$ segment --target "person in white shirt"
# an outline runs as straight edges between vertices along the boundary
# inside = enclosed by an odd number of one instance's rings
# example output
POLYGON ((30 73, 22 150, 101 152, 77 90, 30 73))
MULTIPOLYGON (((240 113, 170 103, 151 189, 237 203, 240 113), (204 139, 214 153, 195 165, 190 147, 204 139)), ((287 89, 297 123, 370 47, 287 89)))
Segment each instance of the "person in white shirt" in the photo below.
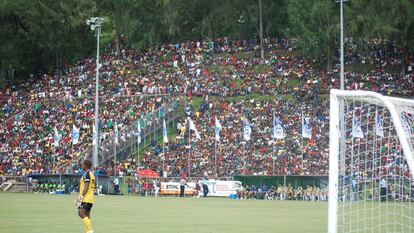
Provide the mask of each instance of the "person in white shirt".
POLYGON ((118 177, 115 177, 114 182, 113 180, 114 186, 114 190, 115 194, 119 194, 119 181, 118 177))
POLYGON ((386 201, 387 197, 387 182, 383 177, 380 182, 380 192, 381 202, 386 201))
POLYGON ((153 186, 154 196, 157 197, 158 197, 159 192, 159 188, 160 189, 156 180, 154 178, 153 180, 152 183, 153 181, 153 186))
POLYGON ((180 197, 184 197, 185 189, 186 182, 184 178, 181 178, 180 181, 180 197))

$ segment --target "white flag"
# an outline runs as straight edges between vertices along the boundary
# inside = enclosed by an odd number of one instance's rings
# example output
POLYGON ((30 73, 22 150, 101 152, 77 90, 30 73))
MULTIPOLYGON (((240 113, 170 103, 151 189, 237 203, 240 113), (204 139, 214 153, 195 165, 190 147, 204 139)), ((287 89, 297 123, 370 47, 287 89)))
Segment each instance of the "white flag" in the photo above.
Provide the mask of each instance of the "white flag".
POLYGON ((56 127, 54 127, 54 146, 57 147, 59 146, 59 143, 62 136, 60 135, 56 127))
POLYGON ((168 143, 168 139, 167 130, 165 119, 163 119, 163 141, 164 143, 168 143))
POLYGON ((136 134, 138 143, 141 143, 141 125, 140 120, 137 120, 137 130, 136 134))
POLYGON ((353 138, 364 138, 362 130, 360 121, 358 120, 356 116, 353 117, 352 135, 353 138))
POLYGON ((97 143, 97 134, 95 126, 95 124, 93 124, 93 143, 92 141, 93 145, 96 145, 97 143))
POLYGON ((222 128, 222 127, 220 123, 216 117, 215 120, 215 139, 216 141, 220 141, 220 132, 222 128))
POLYGON ((136 124, 136 132, 134 128, 132 131, 132 132, 136 137, 137 135, 137 139, 138 143, 141 143, 141 127, 140 120, 138 119, 135 124, 136 124))
POLYGON ((118 129, 117 122, 115 122, 114 129, 114 140, 116 144, 119 144, 119 134, 118 129))
POLYGON ((251 126, 247 119, 245 119, 244 122, 243 134, 245 142, 246 141, 250 141, 251 139, 251 133, 252 131, 251 126))
POLYGON ((280 119, 275 116, 275 113, 273 116, 273 138, 278 139, 283 139, 285 138, 284 129, 283 125, 280 119))
POLYGON ((309 117, 305 117, 302 113, 302 137, 310 139, 312 138, 312 127, 310 127, 310 119, 309 117))
POLYGON ((79 129, 74 125, 76 124, 73 124, 72 135, 71 134, 72 138, 72 144, 74 145, 78 144, 79 138, 80 138, 80 134, 79 129))
POLYGON ((375 127, 376 135, 379 137, 384 137, 383 122, 382 118, 380 116, 376 110, 375 115, 375 127))
POLYGON ((188 118, 189 120, 189 127, 191 131, 192 129, 195 133, 197 139, 201 139, 201 137, 197 129, 196 128, 195 124, 194 123, 191 119, 192 118, 188 118))

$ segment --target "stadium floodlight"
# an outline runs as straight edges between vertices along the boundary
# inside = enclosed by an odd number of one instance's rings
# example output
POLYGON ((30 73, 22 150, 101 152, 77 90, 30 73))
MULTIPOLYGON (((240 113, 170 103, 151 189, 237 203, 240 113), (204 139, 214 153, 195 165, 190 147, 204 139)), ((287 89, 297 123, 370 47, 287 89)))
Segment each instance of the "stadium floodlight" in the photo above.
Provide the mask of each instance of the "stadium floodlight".
POLYGON ((331 90, 330 97, 329 181, 329 202, 328 233, 351 232, 414 232, 414 205, 410 204, 414 201, 414 181, 413 177, 414 165, 414 100, 389 97, 373 92, 365 91, 355 91, 331 90), (344 119, 340 118, 340 106, 345 109, 344 119), (345 147, 340 146, 340 139, 345 141, 345 147), (345 127, 338 127, 343 119, 345 127))
POLYGON ((94 24, 94 25, 98 25, 100 26, 103 22, 104 19, 100 17, 91 17, 90 19, 86 19, 85 21, 88 26, 94 24))
POLYGON ((99 17, 90 17, 92 18, 86 20, 86 24, 90 27, 92 31, 95 31, 95 35, 97 39, 96 65, 96 71, 95 94, 95 102, 94 125, 95 131, 93 134, 93 165, 95 169, 98 165, 98 161, 99 139, 99 125, 98 121, 99 109, 99 67, 100 69, 99 60, 99 39, 101 35, 101 29, 103 21, 103 18, 99 17))

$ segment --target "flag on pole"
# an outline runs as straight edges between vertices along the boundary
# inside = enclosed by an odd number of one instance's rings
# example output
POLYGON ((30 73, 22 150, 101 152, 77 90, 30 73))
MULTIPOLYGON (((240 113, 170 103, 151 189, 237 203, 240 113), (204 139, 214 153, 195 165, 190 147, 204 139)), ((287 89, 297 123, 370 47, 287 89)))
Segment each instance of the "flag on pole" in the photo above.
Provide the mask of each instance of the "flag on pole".
POLYGON ((312 127, 310 125, 310 119, 309 117, 305 117, 303 113, 302 114, 302 137, 310 139, 312 139, 312 127))
POLYGON ((80 134, 79 129, 75 126, 77 125, 73 124, 72 135, 71 134, 72 138, 72 144, 74 145, 78 144, 79 138, 80 138, 80 134))
POLYGON ((189 127, 191 131, 192 129, 195 133, 197 139, 201 139, 201 137, 197 129, 196 128, 195 124, 194 123, 191 119, 192 118, 188 118, 189 120, 189 127))
POLYGON ((220 132, 222 128, 222 127, 220 123, 216 117, 215 120, 215 139, 216 141, 220 141, 220 132))
POLYGON ((353 118, 352 135, 353 138, 364 138, 361 126, 361 124, 357 117, 355 115, 353 118))
POLYGON ((137 138, 138 143, 141 143, 141 124, 139 118, 136 122, 137 131, 134 133, 137 138))
POLYGON ((376 109, 375 116, 375 127, 376 135, 379 137, 384 137, 383 122, 383 121, 380 115, 379 115, 377 110, 376 109))
POLYGON ((275 116, 275 114, 273 114, 273 138, 278 139, 283 139, 285 138, 283 125, 280 119, 275 116))
POLYGON ((164 143, 168 143, 167 126, 166 128, 166 126, 165 117, 163 120, 163 141, 164 143))
POLYGON ((244 121, 243 136, 245 141, 250 141, 251 139, 251 134, 252 128, 251 130, 251 125, 247 119, 247 117, 244 121))
POLYGON ((117 122, 115 122, 114 129, 114 140, 116 144, 119 144, 119 134, 118 129, 117 122))
POLYGON ((54 147, 58 147, 59 145, 60 140, 62 136, 60 135, 56 127, 54 127, 54 147))
POLYGON ((96 145, 97 143, 97 134, 96 129, 94 123, 93 126, 93 143, 92 141, 93 145, 96 145))

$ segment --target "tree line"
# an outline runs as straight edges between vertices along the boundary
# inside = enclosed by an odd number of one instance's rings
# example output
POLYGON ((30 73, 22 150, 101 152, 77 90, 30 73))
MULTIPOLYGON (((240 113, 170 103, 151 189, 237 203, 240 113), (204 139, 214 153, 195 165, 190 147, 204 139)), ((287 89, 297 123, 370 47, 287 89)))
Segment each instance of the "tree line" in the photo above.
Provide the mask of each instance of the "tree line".
MULTIPOLYGON (((86 19, 92 16, 104 17, 101 43, 103 47, 110 42, 114 42, 114 49, 120 50, 120 40, 124 46, 140 49, 165 43, 175 43, 183 40, 213 38, 228 36, 235 38, 246 39, 268 37, 272 38, 281 37, 297 38, 297 46, 305 55, 317 58, 330 70, 334 61, 338 57, 339 37, 339 3, 334 0, 166 0, 10 0, 1 0, 0 5, 0 75, 1 83, 27 77, 31 74, 36 75, 49 70, 60 70, 67 64, 72 64, 85 56, 93 56, 95 48, 95 37, 85 23, 86 19)), ((345 36, 354 38, 357 43, 364 43, 371 38, 380 38, 392 41, 402 49, 402 60, 406 57, 414 45, 414 0, 352 0, 344 2, 344 14, 345 36)))

